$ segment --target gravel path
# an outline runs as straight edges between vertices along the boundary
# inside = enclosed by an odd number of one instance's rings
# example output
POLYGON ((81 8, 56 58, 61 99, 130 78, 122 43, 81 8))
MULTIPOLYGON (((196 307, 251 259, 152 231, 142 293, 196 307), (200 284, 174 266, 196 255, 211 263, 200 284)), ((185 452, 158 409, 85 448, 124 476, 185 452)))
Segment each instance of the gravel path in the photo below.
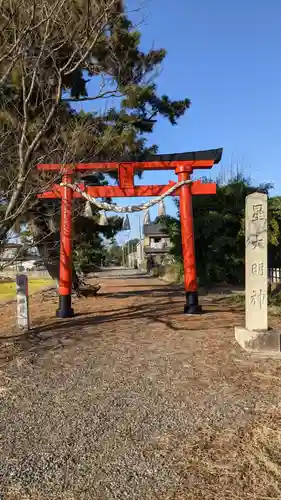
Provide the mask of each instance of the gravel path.
POLYGON ((79 314, 73 320, 59 321, 52 318, 55 305, 52 301, 42 304, 34 297, 33 332, 28 336, 15 336, 9 323, 14 313, 4 323, 3 343, 5 356, 2 373, 1 396, 2 449, 0 466, 1 500, 42 500, 63 499, 67 500, 158 499, 167 500, 249 498, 277 498, 279 479, 274 478, 269 491, 258 476, 252 483, 244 469, 248 459, 245 447, 255 426, 263 423, 265 413, 269 407, 278 409, 281 393, 280 361, 246 356, 235 343, 233 327, 243 323, 243 314, 236 306, 231 309, 219 301, 213 303, 204 298, 206 314, 201 317, 183 317, 182 312, 183 299, 178 287, 169 287, 154 279, 128 274, 122 277, 102 272, 103 294, 99 299, 76 300, 75 308, 79 314))

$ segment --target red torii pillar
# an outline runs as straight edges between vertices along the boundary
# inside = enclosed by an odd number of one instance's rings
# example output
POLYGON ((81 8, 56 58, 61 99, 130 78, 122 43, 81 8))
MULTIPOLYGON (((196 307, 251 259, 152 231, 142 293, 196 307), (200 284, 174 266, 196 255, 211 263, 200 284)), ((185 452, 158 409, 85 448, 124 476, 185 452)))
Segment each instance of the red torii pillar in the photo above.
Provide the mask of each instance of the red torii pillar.
MULTIPOLYGON (((71 304, 72 286, 72 212, 73 190, 67 186, 63 186, 61 190, 61 217, 60 240, 60 265, 59 288, 59 306, 55 315, 62 318, 71 317, 75 314, 71 304)), ((64 175, 62 179, 62 184, 68 184, 72 183, 72 175, 64 175)))
MULTIPOLYGON (((180 192, 180 216, 181 228, 182 250, 184 269, 184 283, 186 298, 184 309, 184 314, 198 314, 202 313, 202 309, 198 301, 198 287, 196 267, 195 242, 194 239, 193 216, 192 199, 192 193, 191 184, 186 184, 181 187, 180 192)), ((192 172, 192 168, 186 166, 176 167, 175 173, 178 175, 178 182, 189 180, 192 172)))
MULTIPOLYGON (((216 163, 220 161, 222 154, 222 149, 170 155, 152 155, 144 161, 127 161, 121 160, 113 162, 102 162, 96 161, 89 163, 69 165, 51 164, 41 164, 36 167, 40 170, 49 171, 60 171, 62 175, 62 184, 71 184, 75 182, 74 177, 75 172, 118 170, 119 186, 86 186, 82 183, 78 186, 90 195, 96 198, 139 197, 160 196, 170 189, 175 183, 171 181, 166 185, 134 186, 134 170, 174 170, 178 177, 178 181, 189 180, 194 169, 210 169, 216 163)), ((180 214, 182 241, 182 248, 184 267, 184 280, 186 300, 184 308, 184 314, 200 314, 202 310, 198 300, 198 290, 193 226, 192 195, 204 195, 216 194, 216 184, 196 181, 190 184, 184 185, 174 191, 171 196, 180 196, 180 214)), ((39 198, 61 198, 60 276, 59 283, 59 306, 55 315, 61 318, 72 317, 74 313, 71 303, 72 283, 72 208, 73 198, 82 198, 81 194, 74 191, 70 187, 54 184, 52 190, 38 195, 39 198)))

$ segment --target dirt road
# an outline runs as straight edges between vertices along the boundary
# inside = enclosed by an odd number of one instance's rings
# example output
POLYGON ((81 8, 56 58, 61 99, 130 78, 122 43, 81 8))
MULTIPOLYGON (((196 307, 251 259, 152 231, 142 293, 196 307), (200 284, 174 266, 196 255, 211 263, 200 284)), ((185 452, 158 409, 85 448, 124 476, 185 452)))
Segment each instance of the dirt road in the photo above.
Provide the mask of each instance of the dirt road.
POLYGON ((101 273, 102 293, 99 298, 79 299, 74 304, 77 316, 70 320, 54 320, 56 302, 52 300, 41 302, 39 295, 31 300, 33 331, 28 335, 19 336, 14 329, 14 305, 3 306, 1 310, 2 373, 1 396, 2 450, 0 461, 1 500, 49 500, 53 499, 78 500, 124 500, 251 499, 280 498, 281 414, 281 361, 245 355, 234 342, 234 325, 244 324, 243 313, 238 306, 230 306, 212 296, 202 297, 205 313, 202 317, 186 317, 182 314, 183 298, 181 288, 168 286, 157 280, 130 272, 115 271, 101 273))

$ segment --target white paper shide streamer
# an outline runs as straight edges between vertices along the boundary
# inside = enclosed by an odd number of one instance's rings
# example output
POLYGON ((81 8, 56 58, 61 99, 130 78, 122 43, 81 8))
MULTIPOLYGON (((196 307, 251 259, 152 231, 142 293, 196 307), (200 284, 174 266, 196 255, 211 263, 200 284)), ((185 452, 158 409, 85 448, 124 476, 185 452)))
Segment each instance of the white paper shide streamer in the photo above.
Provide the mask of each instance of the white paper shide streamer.
POLYGON ((100 226, 108 226, 109 223, 106 215, 105 212, 101 212, 99 217, 98 224, 100 226))
POLYGON ((85 206, 84 212, 84 216, 88 218, 92 218, 93 216, 93 214, 90 201, 88 200, 87 199, 85 206))
POLYGON ((158 205, 158 216, 161 217, 162 217, 166 215, 166 211, 164 202, 165 201, 161 200, 158 205))
POLYGON ((126 215, 124 219, 123 218, 123 222, 122 229, 126 231, 127 231, 131 229, 129 218, 127 214, 126 215))
POLYGON ((146 210, 144 214, 143 224, 146 225, 151 224, 151 221, 150 214, 149 210, 146 210))

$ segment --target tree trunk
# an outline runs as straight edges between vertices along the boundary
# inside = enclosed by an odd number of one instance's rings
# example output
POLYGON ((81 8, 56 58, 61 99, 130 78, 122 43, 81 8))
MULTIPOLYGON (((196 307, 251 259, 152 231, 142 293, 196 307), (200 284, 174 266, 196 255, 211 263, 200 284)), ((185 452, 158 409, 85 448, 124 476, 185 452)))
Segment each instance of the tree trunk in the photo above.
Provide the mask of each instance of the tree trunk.
MULTIPOLYGON (((59 280, 60 254, 60 235, 59 231, 51 232, 47 222, 47 221, 42 214, 39 218, 37 214, 35 217, 31 217, 29 223, 29 227, 34 239, 34 243, 45 266, 51 277, 58 282, 59 280)), ((75 292, 79 292, 80 281, 73 265, 72 274, 72 287, 75 292)))
MULTIPOLYGON (((59 247, 55 254, 55 249, 50 250, 50 249, 47 243, 38 243, 37 247, 40 256, 46 268, 53 280, 59 282, 59 272, 60 264, 59 251, 59 247)), ((72 287, 75 292, 79 292, 80 282, 79 278, 73 265, 72 272, 72 287)))

